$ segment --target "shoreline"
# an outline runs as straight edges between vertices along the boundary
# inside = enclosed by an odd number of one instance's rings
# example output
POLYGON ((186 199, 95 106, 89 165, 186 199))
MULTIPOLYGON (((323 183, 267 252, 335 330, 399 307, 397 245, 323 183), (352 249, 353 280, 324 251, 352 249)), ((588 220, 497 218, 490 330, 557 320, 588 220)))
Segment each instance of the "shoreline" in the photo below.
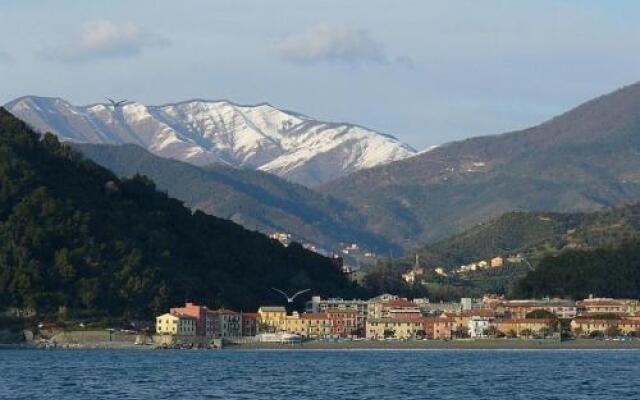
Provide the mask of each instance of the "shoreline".
POLYGON ((269 343, 260 342, 226 346, 225 350, 248 350, 252 349, 275 350, 332 350, 350 350, 354 349, 371 350, 379 349, 387 350, 457 349, 490 350, 498 350, 521 349, 525 350, 540 349, 640 349, 640 340, 628 341, 612 341, 585 339, 570 340, 561 342, 552 339, 548 340, 496 339, 483 339, 479 340, 462 340, 442 341, 438 340, 398 342, 394 341, 358 341, 333 343, 329 342, 305 342, 293 344, 269 343))
MULTIPOLYGON (((328 342, 312 341, 297 343, 279 343, 257 342, 237 344, 227 343, 221 350, 239 351, 246 350, 406 350, 445 350, 449 349, 470 350, 527 350, 546 349, 550 350, 579 349, 640 349, 640 340, 621 341, 586 339, 577 339, 560 342, 556 339, 489 339, 463 340, 420 340, 398 341, 377 341, 367 340, 336 342, 328 342)), ((131 343, 116 341, 108 342, 76 343, 60 341, 54 346, 44 346, 34 343, 0 344, 0 350, 7 349, 38 349, 47 350, 52 349, 77 350, 168 350, 157 346, 149 345, 135 345, 131 343)))

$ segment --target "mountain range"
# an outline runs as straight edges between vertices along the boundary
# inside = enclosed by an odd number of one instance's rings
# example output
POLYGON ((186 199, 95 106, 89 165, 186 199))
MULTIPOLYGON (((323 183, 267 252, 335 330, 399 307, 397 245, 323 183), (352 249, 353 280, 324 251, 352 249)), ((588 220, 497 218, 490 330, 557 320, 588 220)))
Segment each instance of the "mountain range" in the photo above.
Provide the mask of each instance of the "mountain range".
POLYGON ((101 144, 136 144, 159 156, 176 159, 200 166, 217 163, 237 167, 265 171, 307 186, 315 186, 346 175, 352 172, 412 156, 416 151, 393 137, 353 124, 319 121, 298 113, 279 109, 267 103, 249 106, 226 101, 193 100, 157 106, 149 106, 136 102, 127 102, 120 106, 101 104, 75 106, 60 98, 25 96, 5 104, 6 109, 38 131, 55 133, 62 141, 101 144))
MULTIPOLYGON (((316 193, 302 192, 280 181, 271 180, 267 191, 250 197, 221 196, 213 189, 204 197, 203 188, 194 182, 191 189, 178 179, 162 180, 160 171, 151 172, 165 190, 179 197, 189 205, 239 221, 252 229, 281 228, 305 238, 316 235, 324 243, 333 230, 338 240, 382 242, 408 250, 439 241, 508 212, 517 211, 572 213, 590 212, 640 200, 640 84, 634 84, 587 102, 561 115, 531 128, 498 135, 478 137, 446 144, 418 153, 395 139, 351 124, 330 124, 311 120, 295 113, 278 110, 268 105, 248 107, 226 102, 207 102, 195 101, 155 107, 132 103, 115 108, 100 104, 84 107, 75 107, 60 99, 25 97, 7 103, 10 111, 38 130, 50 130, 66 141, 121 144, 132 142, 160 156, 185 159, 203 170, 212 170, 222 165, 237 169, 225 169, 225 177, 236 175, 238 182, 248 180, 250 174, 237 168, 256 169, 312 186, 316 193), (306 207, 311 202, 324 211, 302 223, 292 222, 290 211, 300 202, 306 207), (272 189, 283 188, 276 198, 290 200, 286 214, 272 209, 272 189), (302 163, 288 162, 301 154, 306 154, 302 163), (237 209, 254 209, 255 213, 241 212, 237 209), (287 168, 275 168, 286 160, 287 168)), ((141 172, 142 167, 130 156, 113 162, 93 151, 90 156, 122 174, 141 172)), ((266 182, 267 177, 255 178, 266 182)))
POLYGON ((369 230, 384 236, 407 248, 440 240, 510 211, 587 212, 640 200, 640 84, 634 84, 587 102, 568 112, 529 129, 493 136, 478 137, 447 144, 403 160, 357 172, 320 187, 320 191, 336 196, 357 208, 367 217, 369 230))

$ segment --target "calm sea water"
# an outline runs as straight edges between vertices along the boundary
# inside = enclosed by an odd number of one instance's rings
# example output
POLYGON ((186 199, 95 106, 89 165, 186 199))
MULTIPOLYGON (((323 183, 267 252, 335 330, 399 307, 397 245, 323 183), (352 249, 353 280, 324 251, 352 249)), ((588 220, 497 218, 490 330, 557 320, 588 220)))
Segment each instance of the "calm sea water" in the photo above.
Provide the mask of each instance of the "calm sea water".
POLYGON ((634 350, 403 350, 252 351, 232 350, 222 351, 58 350, 0 350, 0 399, 271 399, 489 399, 493 400, 508 399, 640 399, 640 351, 634 350))

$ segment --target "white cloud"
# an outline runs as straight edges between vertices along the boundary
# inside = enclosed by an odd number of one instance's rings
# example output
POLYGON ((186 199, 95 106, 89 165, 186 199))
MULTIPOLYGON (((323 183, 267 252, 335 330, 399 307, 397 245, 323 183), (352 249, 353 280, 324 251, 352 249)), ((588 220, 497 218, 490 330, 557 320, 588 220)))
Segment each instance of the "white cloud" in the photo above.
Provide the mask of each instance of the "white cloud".
POLYGON ((388 59, 384 53, 382 46, 373 38, 367 30, 357 30, 346 27, 333 27, 325 25, 317 25, 303 32, 286 37, 276 48, 277 53, 283 60, 295 63, 308 64, 322 62, 335 62, 351 64, 376 63, 387 63, 388 59))
POLYGON ((89 22, 67 43, 60 48, 45 52, 45 56, 67 62, 84 62, 97 59, 120 58, 126 58, 135 56, 141 53, 145 48, 166 45, 166 40, 142 31, 139 27, 131 23, 118 24, 108 20, 89 22))

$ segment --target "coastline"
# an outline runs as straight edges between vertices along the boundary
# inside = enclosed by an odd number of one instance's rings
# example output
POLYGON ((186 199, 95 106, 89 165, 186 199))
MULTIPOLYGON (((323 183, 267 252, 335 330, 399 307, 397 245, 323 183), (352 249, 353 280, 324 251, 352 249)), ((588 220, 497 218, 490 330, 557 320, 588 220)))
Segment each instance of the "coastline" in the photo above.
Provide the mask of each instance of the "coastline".
MULTIPOLYGON (((556 340, 518 340, 485 339, 481 340, 464 340, 442 341, 438 340, 420 341, 361 341, 339 342, 308 342, 288 344, 280 343, 267 343, 261 342, 238 344, 228 344, 216 351, 271 350, 303 351, 308 350, 448 350, 590 350, 629 350, 640 349, 640 340, 630 341, 613 341, 582 339, 566 341, 561 343, 556 340)), ((32 349, 45 350, 130 350, 138 351, 157 350, 167 350, 151 345, 143 346, 113 342, 84 344, 72 343, 59 343, 55 346, 40 346, 34 343, 10 344, 0 344, 0 350, 32 349)), ((208 349, 197 349, 205 351, 208 349)))
POLYGON ((363 341, 333 342, 305 342, 292 344, 270 343, 258 342, 224 347, 228 350, 244 350, 253 349, 276 350, 280 349, 293 350, 342 350, 360 349, 401 350, 446 349, 504 350, 511 349, 521 349, 525 350, 536 349, 640 349, 640 340, 628 341, 615 341, 584 339, 571 340, 560 342, 556 339, 543 340, 501 339, 483 339, 479 340, 455 340, 445 341, 437 340, 415 341, 363 341))

